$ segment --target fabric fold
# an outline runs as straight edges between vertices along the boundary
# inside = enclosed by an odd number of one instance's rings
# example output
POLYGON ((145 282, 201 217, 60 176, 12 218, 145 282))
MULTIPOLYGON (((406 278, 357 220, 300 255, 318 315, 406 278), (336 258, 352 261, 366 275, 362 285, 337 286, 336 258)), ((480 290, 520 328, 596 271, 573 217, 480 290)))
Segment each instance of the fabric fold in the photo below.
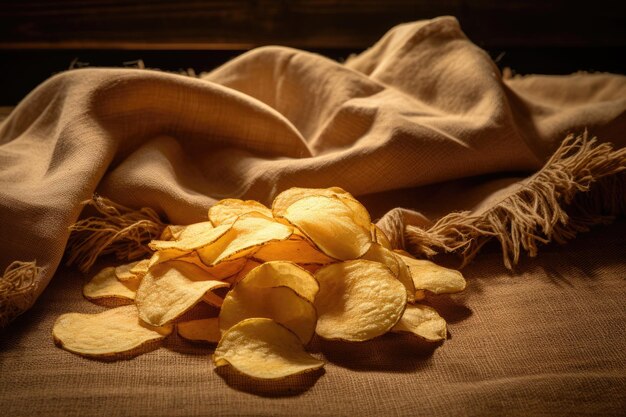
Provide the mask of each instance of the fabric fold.
MULTIPOLYGON (((282 47, 263 47, 249 52, 199 78, 135 69, 79 69, 56 75, 32 91, 0 125, 0 228, 4 238, 0 245, 0 271, 16 261, 37 263, 37 272, 26 309, 46 287, 60 262, 69 238, 69 227, 77 221, 84 202, 95 192, 132 211, 147 207, 165 222, 188 223, 204 220, 207 210, 217 199, 232 197, 270 202, 277 193, 289 187, 319 187, 340 186, 362 199, 379 218, 389 209, 424 213, 402 217, 402 224, 423 227, 454 211, 488 210, 493 193, 539 171, 569 133, 580 135, 586 129, 602 143, 611 142, 617 151, 626 145, 626 76, 607 74, 576 74, 569 76, 529 76, 504 79, 486 52, 471 43, 451 16, 399 25, 366 51, 341 64, 315 54, 282 47)), ((432 246, 447 251, 447 245, 432 246)))

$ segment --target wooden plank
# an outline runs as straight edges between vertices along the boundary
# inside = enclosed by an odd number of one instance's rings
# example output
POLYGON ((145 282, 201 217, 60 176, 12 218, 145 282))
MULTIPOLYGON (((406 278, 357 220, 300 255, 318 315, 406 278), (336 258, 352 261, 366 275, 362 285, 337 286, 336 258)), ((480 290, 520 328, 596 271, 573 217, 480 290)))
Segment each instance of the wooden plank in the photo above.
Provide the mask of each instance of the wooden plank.
POLYGON ((0 49, 50 49, 243 50, 262 45, 279 44, 301 48, 364 48, 372 44, 390 28, 399 23, 445 15, 457 16, 466 34, 476 43, 484 47, 531 46, 575 47, 580 46, 626 46, 626 14, 623 0, 598 0, 591 2, 528 0, 495 1, 483 0, 389 0, 385 1, 363 0, 279 0, 213 0, 209 1, 189 0, 180 1, 162 0, 136 1, 108 0, 0 0, 0 49))

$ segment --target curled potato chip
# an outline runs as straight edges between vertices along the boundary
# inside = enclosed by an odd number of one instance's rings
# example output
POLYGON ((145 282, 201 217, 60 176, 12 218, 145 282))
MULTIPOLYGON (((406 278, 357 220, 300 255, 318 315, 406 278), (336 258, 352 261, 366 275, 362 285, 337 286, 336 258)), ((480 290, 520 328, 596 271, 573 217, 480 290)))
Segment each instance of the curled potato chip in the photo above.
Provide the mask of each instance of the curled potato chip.
POLYGON ((243 268, 246 263, 246 258, 239 258, 228 261, 221 262, 214 266, 208 266, 204 264, 196 252, 192 252, 181 257, 175 259, 176 261, 187 262, 199 267, 202 269, 213 279, 223 280, 238 273, 243 268))
MULTIPOLYGON (((229 283, 233 284, 237 283, 243 279, 249 272, 261 264, 261 263, 256 261, 252 259, 247 259, 244 266, 237 274, 227 278, 226 279, 229 283)), ((240 259, 245 259, 244 257, 240 259)))
POLYGON ((257 213, 249 213, 241 216, 231 225, 222 225, 217 227, 230 227, 230 230, 212 244, 197 250, 198 255, 205 265, 216 265, 221 262, 247 256, 269 242, 288 239, 293 232, 292 227, 279 223, 272 219, 257 213))
POLYGON ((178 323, 177 328, 178 334, 183 338, 192 341, 201 341, 213 343, 217 343, 220 339, 221 335, 218 318, 211 318, 201 319, 178 323))
POLYGON ((387 266, 398 280, 405 286, 407 293, 407 300, 414 303, 416 290, 414 284, 407 266, 395 253, 379 244, 375 242, 371 244, 370 249, 365 253, 361 259, 369 260, 381 263, 387 266))
POLYGON ((300 264, 318 264, 323 265, 336 261, 319 250, 301 236, 294 235, 286 240, 271 242, 261 247, 258 251, 254 253, 253 258, 262 262, 285 260, 300 264))
POLYGON ((213 362, 217 368, 228 364, 241 373, 254 378, 263 379, 277 379, 310 371, 321 368, 325 363, 313 357, 306 352, 299 338, 286 327, 270 319, 264 318, 252 318, 241 321, 224 333, 213 355, 213 362))
POLYGON ((429 306, 416 304, 417 305, 407 305, 403 315, 396 325, 393 327, 392 331, 397 332, 409 332, 429 341, 436 341, 445 340, 447 333, 445 320, 438 314, 436 310, 429 306))
POLYGON ((163 230, 159 238, 159 240, 175 240, 179 237, 180 233, 184 230, 186 226, 180 225, 167 225, 163 230))
POLYGON ((211 223, 215 226, 234 223, 239 216, 250 213, 258 213, 268 217, 272 217, 272 211, 267 207, 258 201, 252 200, 228 199, 223 199, 216 203, 209 209, 208 216, 211 223))
POLYGON ((83 295, 88 299, 93 300, 113 298, 134 301, 137 287, 136 288, 137 283, 129 280, 125 282, 120 282, 116 275, 116 268, 112 267, 108 267, 103 269, 92 278, 83 288, 83 295))
POLYGON ((350 341, 362 341, 371 339, 387 332, 398 322, 404 311, 407 300, 406 289, 393 275, 390 269, 380 263, 366 260, 355 260, 327 265, 319 270, 314 277, 319 281, 320 290, 315 300, 315 306, 319 314, 316 330, 317 334, 327 339, 338 339, 350 341))
POLYGON ((206 303, 215 307, 221 308, 220 307, 222 306, 223 302, 223 298, 218 295, 210 291, 205 293, 202 300, 206 303))
POLYGON ((143 260, 137 261, 115 267, 115 274, 118 280, 122 281, 136 280, 141 277, 145 274, 137 273, 145 267, 147 273, 148 258, 143 260))
POLYGON ((352 212, 351 216, 353 221, 365 229, 370 230, 371 219, 367 210, 349 193, 339 187, 321 188, 304 188, 294 187, 280 193, 275 199, 272 205, 272 211, 275 217, 279 218, 283 218, 286 211, 290 205, 303 198, 313 196, 322 196, 336 198, 342 201, 352 212))
POLYGON ((459 292, 464 290, 466 286, 466 282, 463 276, 459 271, 443 267, 427 260, 420 260, 412 258, 401 253, 396 252, 397 256, 406 263, 409 268, 410 273, 415 286, 416 290, 426 290, 435 294, 454 293, 459 292))
POLYGON ((274 261, 264 263, 253 269, 245 276, 240 285, 262 287, 269 288, 283 286, 289 287, 302 297, 312 303, 319 290, 319 285, 313 276, 308 272, 294 263, 285 261, 274 261))
MULTIPOLYGON (((129 270, 130 274, 133 274, 137 279, 141 279, 148 271, 149 269, 150 259, 146 259, 139 261, 129 270)), ((122 280, 119 275, 116 270, 116 274, 118 278, 118 279, 122 280)))
POLYGON ((391 250, 392 246, 388 237, 387 236, 376 224, 372 223, 371 225, 372 241, 378 243, 387 249, 391 250))
POLYGON ((168 323, 180 316, 200 301, 205 293, 210 290, 229 286, 229 284, 221 281, 206 279, 205 271, 191 264, 177 261, 170 261, 155 266, 145 275, 136 294, 136 303, 140 318, 151 325, 158 326, 168 323))
POLYGON ((131 351, 149 342, 159 340, 170 334, 173 326, 152 327, 142 322, 138 316, 137 309, 131 305, 107 310, 103 312, 95 314, 67 313, 60 316, 55 323, 52 331, 55 342, 64 349, 81 355, 95 357, 111 356, 131 351))
POLYGON ((221 331, 224 332, 241 321, 248 318, 259 317, 271 318, 294 332, 304 344, 309 342, 315 332, 316 314, 313 304, 290 288, 285 286, 273 287, 260 287, 245 284, 245 278, 235 286, 226 296, 221 308, 219 318, 221 331))
POLYGON ((186 252, 209 246, 230 230, 231 225, 222 225, 214 228, 208 221, 196 224, 186 226, 184 230, 180 233, 179 238, 175 240, 154 240, 150 242, 148 246, 153 250, 159 251, 170 250, 182 251, 186 252))
POLYGON ((372 243, 369 228, 365 229, 355 222, 352 210, 337 198, 322 196, 309 196, 296 201, 284 210, 282 217, 301 230, 318 247, 327 255, 333 258, 343 260, 360 258, 369 248, 372 243))

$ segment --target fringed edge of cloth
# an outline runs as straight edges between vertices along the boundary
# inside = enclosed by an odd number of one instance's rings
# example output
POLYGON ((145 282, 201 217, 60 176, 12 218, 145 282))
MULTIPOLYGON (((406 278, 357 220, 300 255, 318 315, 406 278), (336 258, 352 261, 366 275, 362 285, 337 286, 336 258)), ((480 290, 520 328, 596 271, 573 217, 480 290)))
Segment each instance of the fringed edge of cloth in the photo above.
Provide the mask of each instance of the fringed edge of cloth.
POLYGON ((39 275, 41 268, 36 265, 36 261, 27 262, 19 261, 13 261, 5 270, 3 274, 0 278, 0 328, 4 327, 15 318, 31 307, 35 300, 35 293, 36 277, 39 275))
POLYGON ((462 257, 463 266, 473 259, 485 243, 495 238, 500 242, 505 267, 511 269, 517 264, 523 251, 533 257, 537 255, 539 245, 551 242, 563 243, 575 237, 577 233, 588 230, 593 225, 612 222, 616 216, 626 213, 626 149, 613 150, 612 145, 607 143, 598 144, 596 138, 589 139, 587 132, 577 137, 568 136, 540 171, 520 183, 517 190, 490 208, 478 214, 467 211, 451 213, 443 217, 428 229, 413 225, 402 210, 392 211, 378 223, 384 232, 390 231, 395 244, 403 247, 416 256, 431 257, 439 253, 456 253, 462 257))
POLYGON ((145 207, 138 210, 131 209, 113 202, 94 193, 91 200, 84 201, 83 205, 93 206, 100 215, 86 218, 78 221, 69 228, 71 233, 66 250, 67 265, 77 264, 79 271, 87 272, 95 262, 100 255, 113 254, 120 260, 132 260, 153 252, 146 246, 150 241, 159 237, 165 225, 154 210, 145 207))

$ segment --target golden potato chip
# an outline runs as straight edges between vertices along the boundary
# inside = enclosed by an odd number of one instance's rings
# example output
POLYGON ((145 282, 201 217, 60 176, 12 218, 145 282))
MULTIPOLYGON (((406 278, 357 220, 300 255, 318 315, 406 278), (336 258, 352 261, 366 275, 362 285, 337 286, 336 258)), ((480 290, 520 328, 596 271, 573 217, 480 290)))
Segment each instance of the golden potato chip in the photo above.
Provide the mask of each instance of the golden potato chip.
POLYGON ((189 251, 199 249, 212 244, 230 230, 231 225, 223 225, 213 228, 209 221, 187 226, 180 234, 179 238, 175 240, 169 240, 165 241, 159 240, 154 240, 150 242, 148 246, 153 250, 160 251, 168 250, 189 251))
POLYGON ((301 236, 293 235, 289 239, 275 242, 271 242, 261 247, 258 251, 254 253, 253 257, 261 262, 276 261, 282 260, 289 261, 300 264, 318 264, 323 265, 336 261, 319 250, 301 236))
POLYGON ((196 266, 188 263, 176 261, 170 261, 155 266, 145 275, 136 294, 136 303, 140 318, 151 325, 160 326, 170 322, 184 313, 200 301, 205 293, 210 290, 229 286, 229 284, 221 281, 206 279, 206 273, 196 266))
POLYGON ((180 233, 184 230, 186 226, 180 225, 167 225, 163 230, 159 238, 159 240, 175 240, 179 238, 180 233))
POLYGON ((304 188, 294 187, 280 193, 274 200, 272 206, 272 210, 274 217, 283 218, 288 207, 297 201, 306 197, 315 196, 322 196, 336 198, 342 201, 352 212, 351 217, 356 224, 368 230, 370 229, 371 219, 366 209, 349 193, 339 187, 321 188, 304 188))
POLYGON ((245 285, 245 279, 240 282, 226 295, 220 311, 219 319, 221 332, 224 332, 244 319, 256 317, 270 318, 285 326, 296 334, 304 344, 309 342, 315 332, 316 314, 313 304, 290 288, 285 286, 275 287, 258 287, 251 285, 245 285))
POLYGON ((327 339, 338 339, 350 341, 362 341, 371 339, 387 332, 398 322, 404 311, 407 300, 406 289, 393 275, 389 268, 377 262, 365 260, 352 260, 328 265, 320 269, 315 276, 319 283, 320 290, 315 300, 315 306, 319 314, 316 330, 317 334, 327 339))
POLYGON ((241 373, 254 378, 263 379, 277 379, 318 369, 325 363, 313 357, 306 352, 299 338, 286 327, 270 319, 264 318, 250 318, 240 322, 224 333, 212 357, 216 368, 228 364, 241 373))
POLYGON ((360 258, 369 248, 372 243, 369 228, 365 229, 357 224, 354 220, 352 211, 340 200, 336 198, 323 196, 310 196, 299 200, 289 206, 282 215, 285 219, 298 228, 327 255, 333 258, 343 260, 360 258))
POLYGON ((52 331, 55 342, 64 349, 84 356, 97 357, 110 356, 131 351, 149 342, 159 340, 170 334, 173 326, 153 327, 142 322, 138 316, 137 309, 132 305, 107 310, 103 312, 95 314, 67 313, 60 316, 55 323, 52 331))
POLYGON ((371 225, 372 241, 380 244, 387 249, 391 250, 392 246, 388 237, 387 236, 376 224, 372 223, 371 225))
POLYGON ((210 208, 208 213, 208 217, 211 223, 215 226, 234 223, 239 216, 253 212, 261 214, 267 217, 272 217, 272 211, 267 207, 261 203, 254 200, 246 200, 234 199, 224 199, 219 201, 210 208))
POLYGON ((148 258, 143 260, 137 261, 115 267, 115 274, 118 280, 121 281, 137 280, 137 279, 144 275, 143 274, 139 274, 133 271, 141 271, 144 267, 147 273, 147 266, 149 262, 148 258))
POLYGON ((221 334, 219 327, 218 318, 206 318, 208 319, 190 320, 192 321, 182 322, 177 324, 177 333, 183 338, 192 341, 201 341, 213 343, 216 343, 220 340, 221 334))
MULTIPOLYGON (((146 259, 139 261, 128 271, 136 277, 140 279, 141 278, 148 272, 150 261, 150 259, 146 259)), ((118 274, 118 279, 122 280, 118 274)), ((117 270, 116 273, 117 275, 117 270)))
POLYGON ((288 239, 291 235, 293 231, 292 227, 279 223, 272 219, 257 213, 249 213, 241 216, 231 225, 221 225, 216 228, 226 227, 230 227, 230 230, 214 243, 202 248, 196 250, 198 254, 205 265, 215 265, 221 262, 247 256, 269 242, 288 239))
POLYGON ((198 254, 195 251, 175 259, 178 261, 191 263, 201 268, 213 279, 223 280, 238 273, 243 268, 246 263, 246 258, 239 258, 228 261, 224 261, 214 266, 208 266, 203 263, 198 254))
POLYGON ((152 268, 156 265, 165 262, 178 259, 187 255, 191 253, 190 251, 185 251, 174 249, 169 249, 165 250, 161 250, 154 252, 148 262, 148 270, 152 268))
POLYGON ((320 269, 324 266, 323 265, 317 264, 299 264, 299 266, 305 270, 313 275, 320 269))
POLYGON ((103 269, 92 278, 83 288, 83 294, 87 299, 94 300, 111 298, 127 300, 131 301, 135 299, 136 288, 133 284, 137 285, 133 281, 121 282, 118 280, 115 272, 116 268, 112 267, 108 267, 103 269))
POLYGON ((360 258, 381 263, 387 266, 398 280, 405 286, 407 293, 407 300, 412 303, 415 299, 415 294, 416 290, 414 284, 407 266, 394 252, 384 247, 380 244, 373 242, 371 245, 369 250, 360 258))
POLYGON ((240 258, 246 261, 244 266, 237 274, 227 278, 225 280, 231 284, 235 284, 242 280, 249 272, 261 264, 261 263, 256 261, 252 259, 240 258))
POLYGON ((319 285, 315 279, 311 274, 294 263, 285 261, 273 261, 264 263, 251 270, 242 281, 240 285, 262 287, 269 288, 283 286, 289 287, 302 297, 313 303, 316 296, 319 290, 319 285))
POLYGON ((391 331, 396 332, 409 332, 421 337, 429 341, 436 341, 445 340, 447 333, 445 320, 431 307, 424 305, 415 304, 417 305, 407 305, 406 309, 401 318, 391 331))
POLYGON ((397 252, 396 255, 406 263, 409 268, 410 273, 415 286, 416 290, 426 290, 435 294, 452 293, 463 291, 466 286, 466 282, 463 276, 459 271, 443 267, 427 260, 421 260, 415 259, 397 252))
POLYGON ((223 302, 223 298, 214 293, 209 291, 210 292, 205 293, 202 299, 204 302, 215 307, 219 308, 222 306, 223 302))

